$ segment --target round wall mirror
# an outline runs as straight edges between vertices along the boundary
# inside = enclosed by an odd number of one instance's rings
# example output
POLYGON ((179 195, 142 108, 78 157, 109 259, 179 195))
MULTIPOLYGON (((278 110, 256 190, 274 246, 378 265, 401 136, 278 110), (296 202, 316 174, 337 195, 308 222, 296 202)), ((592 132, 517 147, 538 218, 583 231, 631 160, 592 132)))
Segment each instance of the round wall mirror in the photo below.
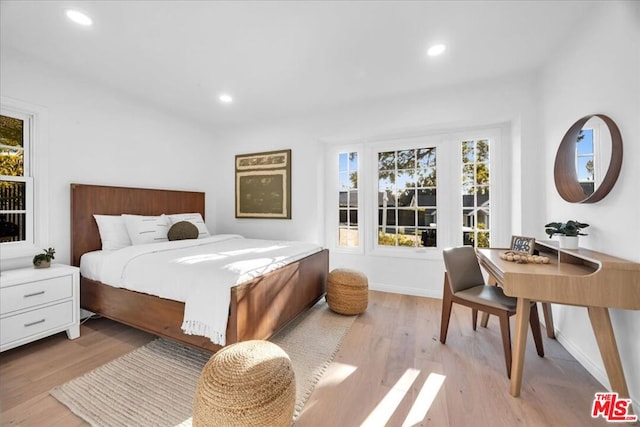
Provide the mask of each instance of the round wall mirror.
POLYGON ((581 118, 571 126, 563 138, 556 155, 554 170, 554 178, 557 191, 564 200, 574 203, 594 203, 605 197, 613 187, 620 173, 623 153, 621 134, 615 122, 606 115, 595 114, 581 118))

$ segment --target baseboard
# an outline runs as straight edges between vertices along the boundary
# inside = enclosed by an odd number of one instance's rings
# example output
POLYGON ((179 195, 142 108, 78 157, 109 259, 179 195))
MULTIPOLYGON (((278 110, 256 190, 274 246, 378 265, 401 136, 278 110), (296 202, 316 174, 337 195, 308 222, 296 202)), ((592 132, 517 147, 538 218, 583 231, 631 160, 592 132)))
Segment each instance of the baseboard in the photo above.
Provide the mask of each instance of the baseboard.
POLYGON ((556 330, 555 333, 557 341, 600 383, 608 390, 611 390, 606 372, 603 367, 599 366, 578 346, 559 330, 556 330))
MULTIPOLYGON (((599 365, 594 361, 573 342, 564 335, 561 331, 557 330, 555 331, 556 339, 576 360, 579 363, 603 386, 603 391, 611 391, 611 389, 608 378, 603 366, 599 365)), ((640 400, 631 396, 633 408, 636 415, 640 410, 640 400)))
POLYGON ((442 289, 435 290, 431 289, 416 288, 410 287, 405 287, 391 286, 379 283, 369 282, 369 289, 371 290, 385 292, 408 295, 440 299, 442 299, 442 289))

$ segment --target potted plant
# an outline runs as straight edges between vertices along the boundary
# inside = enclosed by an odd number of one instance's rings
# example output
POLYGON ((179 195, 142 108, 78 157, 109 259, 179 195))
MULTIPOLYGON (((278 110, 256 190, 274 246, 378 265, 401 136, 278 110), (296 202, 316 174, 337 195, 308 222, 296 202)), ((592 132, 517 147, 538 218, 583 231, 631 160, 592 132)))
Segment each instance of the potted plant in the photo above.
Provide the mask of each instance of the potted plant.
POLYGON ((55 248, 49 248, 44 250, 44 253, 41 253, 34 256, 33 260, 33 264, 35 268, 46 268, 50 267, 50 263, 53 258, 54 260, 55 248))
POLYGON ((588 224, 573 220, 568 221, 563 223, 559 222, 552 222, 545 225, 545 232, 549 235, 550 239, 554 235, 559 235, 559 243, 561 248, 568 249, 578 249, 578 236, 587 234, 581 232, 582 229, 590 226, 588 224))

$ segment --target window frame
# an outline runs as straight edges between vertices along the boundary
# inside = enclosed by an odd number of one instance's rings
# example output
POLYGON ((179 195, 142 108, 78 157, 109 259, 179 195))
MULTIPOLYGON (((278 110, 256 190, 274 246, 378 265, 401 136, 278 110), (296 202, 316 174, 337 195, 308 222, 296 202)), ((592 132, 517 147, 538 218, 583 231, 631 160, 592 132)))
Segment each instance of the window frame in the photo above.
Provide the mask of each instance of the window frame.
POLYGON ((362 144, 339 144, 334 145, 330 145, 326 151, 326 162, 325 176, 326 182, 325 193, 329 214, 325 215, 325 226, 326 230, 325 237, 328 246, 334 252, 354 254, 364 254, 364 243, 367 237, 363 227, 365 211, 364 207, 365 203, 364 193, 362 187, 362 179, 364 175, 363 147, 362 144), (353 153, 354 151, 358 156, 358 186, 357 190, 358 198, 358 245, 352 246, 339 246, 339 213, 340 209, 339 198, 340 187, 339 176, 339 155, 342 153, 353 153))
POLYGON ((5 260, 32 256, 42 250, 42 248, 51 246, 49 240, 48 174, 48 144, 46 128, 48 130, 48 112, 46 108, 0 95, 0 114, 13 117, 17 117, 29 123, 28 145, 25 141, 25 155, 24 178, 16 177, 4 177, 8 180, 27 182, 27 197, 26 240, 18 242, 0 242, 0 259, 5 260))
POLYGON ((579 153, 578 144, 576 144, 575 165, 578 177, 578 183, 584 183, 593 182, 594 186, 599 177, 599 175, 596 170, 596 145, 599 138, 598 137, 596 129, 592 126, 587 128, 585 127, 581 130, 590 130, 592 143, 591 144, 591 153, 579 153), (583 158, 590 158, 593 163, 594 170, 593 173, 593 180, 581 180, 579 172, 580 160, 583 158))
POLYGON ((460 214, 462 236, 462 243, 467 244, 464 239, 464 220, 465 210, 471 208, 472 211, 476 211, 473 217, 474 219, 471 232, 473 236, 474 247, 478 248, 478 234, 482 232, 478 229, 477 212, 483 206, 478 204, 478 195, 477 191, 478 187, 487 187, 489 192, 488 202, 489 222, 486 230, 489 234, 489 247, 491 247, 491 235, 493 234, 492 225, 492 198, 493 168, 495 164, 493 161, 493 151, 494 139, 489 137, 481 138, 466 138, 458 139, 457 142, 460 146, 460 172, 464 181, 464 170, 465 166, 472 166, 474 173, 473 180, 474 178, 473 186, 476 190, 473 201, 473 206, 464 206, 464 196, 469 194, 464 194, 464 185, 461 186, 460 196, 462 200, 462 207, 460 214), (483 163, 487 165, 489 173, 488 178, 488 185, 478 186, 476 172, 478 169, 478 165, 483 163), (473 162, 464 163, 463 146, 465 142, 474 142, 474 158, 473 162), (488 155, 486 162, 478 162, 477 144, 482 141, 487 141, 488 155))
POLYGON ((368 209, 365 214, 365 222, 363 226, 368 237, 367 252, 375 256, 414 258, 436 258, 440 256, 443 247, 441 243, 444 234, 446 242, 449 234, 447 230, 450 226, 450 215, 447 208, 442 209, 442 194, 447 191, 450 171, 447 160, 451 154, 451 145, 447 140, 446 135, 424 135, 413 137, 398 137, 381 140, 368 144, 365 149, 370 171, 364 178, 372 182, 361 184, 368 188, 370 201, 367 205, 368 209), (436 228, 438 244, 434 247, 388 246, 378 244, 378 178, 378 154, 382 152, 408 150, 420 148, 436 148, 436 209, 438 221, 436 228))
MULTIPOLYGON (((491 204, 489 221, 490 239, 490 247, 496 247, 509 244, 512 233, 510 216, 511 202, 509 198, 510 184, 510 168, 511 160, 508 155, 508 150, 502 142, 505 131, 505 127, 487 127, 452 134, 453 141, 458 150, 456 165, 457 170, 462 174, 462 141, 469 140, 476 141, 486 139, 490 141, 489 167, 490 169, 489 190, 491 204)), ((457 190, 458 200, 457 217, 460 218, 463 211, 462 186, 457 190)), ((459 220, 460 226, 459 235, 453 239, 453 245, 458 246, 463 244, 462 224, 459 220)))
POLYGON ((509 244, 511 233, 511 215, 512 203, 509 197, 511 186, 509 179, 511 168, 510 148, 502 141, 509 141, 510 129, 508 122, 460 130, 432 131, 399 133, 382 137, 363 139, 355 143, 327 142, 326 159, 326 202, 328 207, 325 224, 327 246, 334 252, 411 259, 441 259, 443 248, 462 245, 462 224, 460 220, 462 209, 462 140, 490 139, 491 145, 490 163, 491 174, 489 187, 492 201, 490 220, 490 246, 509 244), (377 177, 378 152, 402 150, 435 146, 437 155, 437 191, 436 198, 437 216, 437 247, 419 247, 383 246, 377 245, 378 220, 377 177), (338 217, 334 213, 339 209, 338 186, 338 152, 359 152, 359 178, 358 182, 360 242, 359 248, 348 248, 337 246, 338 217))
MULTIPOLYGON (((596 121, 590 120, 582 129, 592 130, 592 153, 589 155, 592 157, 594 170, 593 173, 593 178, 594 192, 602 183, 603 179, 606 175, 611 157, 611 143, 611 137, 607 130, 603 132, 603 125, 602 121, 596 121)), ((576 172, 579 168, 579 159, 586 155, 579 155, 577 146, 576 145, 575 162, 576 172)), ((578 183, 590 182, 587 180, 581 182, 578 175, 578 183)))
MULTIPOLYGON (((340 175, 343 171, 339 167, 341 155, 346 154, 347 156, 347 168, 346 172, 353 172, 349 167, 351 162, 349 158, 351 154, 356 154, 356 167, 355 171, 357 179, 357 184, 355 190, 358 203, 356 208, 350 208, 349 203, 344 209, 338 202, 338 215, 342 210, 346 210, 347 214, 347 231, 357 230, 358 236, 358 245, 340 245, 340 231, 342 228, 340 219, 338 222, 336 241, 336 246, 345 249, 361 247, 362 231, 360 224, 361 205, 360 200, 360 180, 361 162, 360 153, 356 151, 350 151, 340 150, 337 152, 338 160, 338 195, 345 190, 340 186, 341 182, 340 175), (358 221, 356 226, 352 227, 350 223, 350 211, 356 211, 357 213, 358 221)), ((347 189, 347 201, 350 201, 350 193, 354 190, 350 189, 347 189)))

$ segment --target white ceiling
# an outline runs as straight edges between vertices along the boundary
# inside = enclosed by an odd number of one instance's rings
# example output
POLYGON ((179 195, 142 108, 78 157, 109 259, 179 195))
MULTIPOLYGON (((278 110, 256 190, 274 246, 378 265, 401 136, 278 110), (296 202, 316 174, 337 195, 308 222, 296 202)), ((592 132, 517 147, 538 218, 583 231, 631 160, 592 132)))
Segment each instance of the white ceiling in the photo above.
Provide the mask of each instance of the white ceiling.
POLYGON ((467 83, 537 69, 547 61, 594 9, 594 1, 361 1, 299 2, 146 1, 2 1, 0 13, 2 50, 9 47, 69 71, 70 75, 94 80, 215 127, 243 124, 436 88, 467 83), (95 20, 93 27, 86 29, 70 22, 63 13, 69 6, 85 11, 95 20), (424 52, 432 42, 445 42, 449 49, 440 57, 428 58, 424 52), (219 92, 228 92, 236 98, 233 104, 224 107, 217 102, 219 92))

